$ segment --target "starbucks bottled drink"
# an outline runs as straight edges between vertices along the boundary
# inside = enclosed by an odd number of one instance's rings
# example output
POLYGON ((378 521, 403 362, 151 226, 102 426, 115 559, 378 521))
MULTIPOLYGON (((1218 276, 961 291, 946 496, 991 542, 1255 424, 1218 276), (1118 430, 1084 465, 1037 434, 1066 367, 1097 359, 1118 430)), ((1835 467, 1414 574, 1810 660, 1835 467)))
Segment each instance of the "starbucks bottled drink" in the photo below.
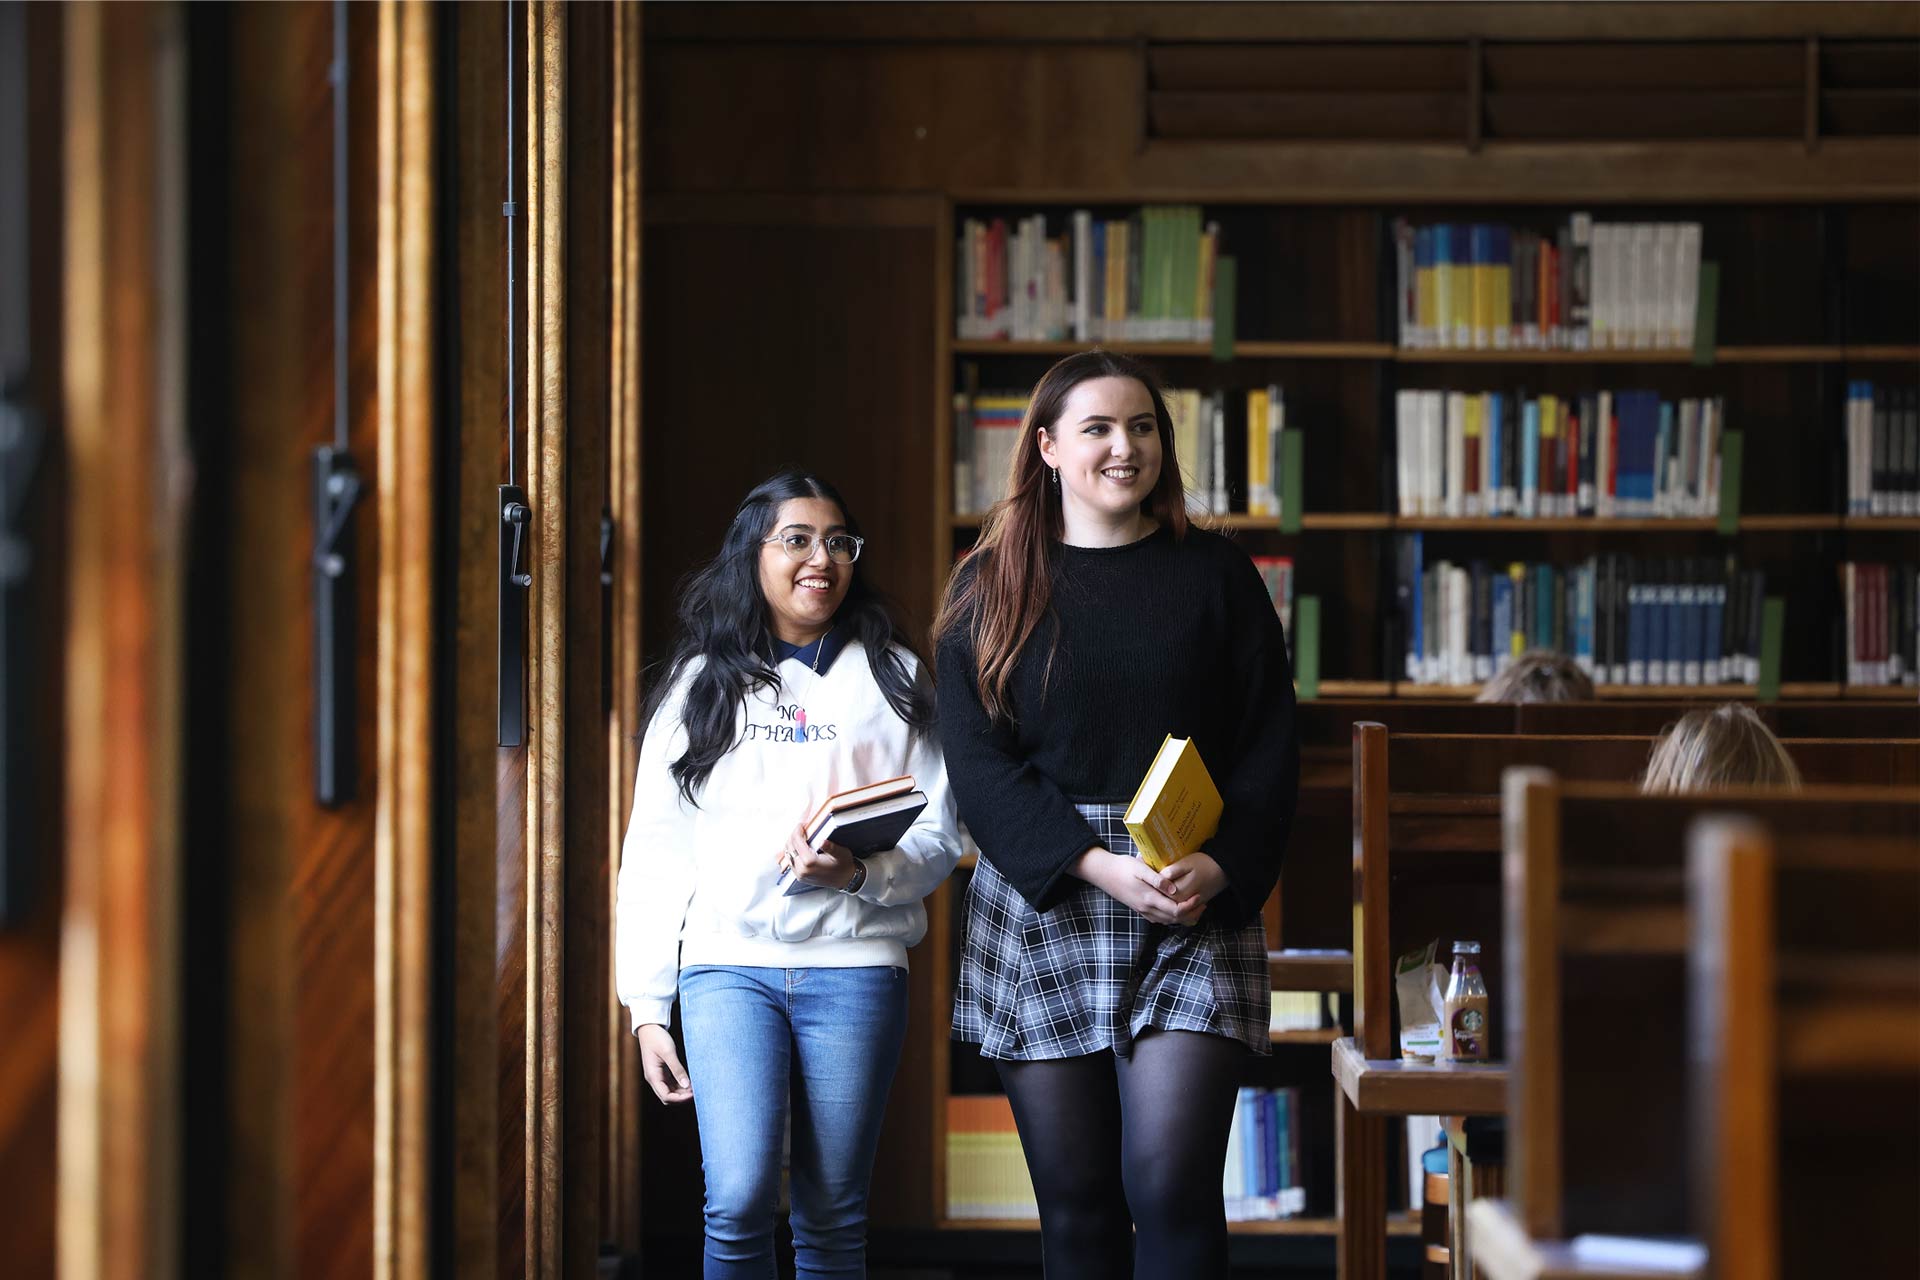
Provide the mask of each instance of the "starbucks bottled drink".
POLYGON ((1490 1020, 1489 999, 1485 984, 1478 967, 1480 943, 1471 941, 1459 941, 1454 944, 1452 968, 1444 1002, 1445 1022, 1445 1048, 1448 1059, 1457 1062, 1485 1062, 1489 1056, 1490 1020))

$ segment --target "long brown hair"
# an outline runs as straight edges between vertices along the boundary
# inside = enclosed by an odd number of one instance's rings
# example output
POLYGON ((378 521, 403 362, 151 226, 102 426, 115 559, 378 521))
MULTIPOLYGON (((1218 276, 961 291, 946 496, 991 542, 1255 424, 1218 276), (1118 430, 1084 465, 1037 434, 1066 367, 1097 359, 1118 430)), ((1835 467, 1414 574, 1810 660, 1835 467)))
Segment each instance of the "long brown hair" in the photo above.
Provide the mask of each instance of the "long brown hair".
POLYGON ((1157 377, 1147 366, 1122 354, 1096 349, 1065 357, 1049 369, 1034 389, 1021 424, 1021 441, 1012 455, 1005 495, 987 515, 972 553, 970 571, 951 574, 934 629, 935 646, 960 627, 966 627, 975 659, 979 694, 984 709, 996 720, 1012 720, 1008 687, 1016 662, 1050 607, 1052 559, 1064 533, 1061 493, 1049 480, 1037 439, 1041 428, 1052 437, 1071 391, 1081 383, 1104 376, 1131 379, 1143 385, 1151 399, 1161 447, 1161 466, 1155 485, 1142 504, 1142 511, 1170 528, 1176 539, 1184 538, 1187 528, 1184 493, 1171 418, 1157 377))

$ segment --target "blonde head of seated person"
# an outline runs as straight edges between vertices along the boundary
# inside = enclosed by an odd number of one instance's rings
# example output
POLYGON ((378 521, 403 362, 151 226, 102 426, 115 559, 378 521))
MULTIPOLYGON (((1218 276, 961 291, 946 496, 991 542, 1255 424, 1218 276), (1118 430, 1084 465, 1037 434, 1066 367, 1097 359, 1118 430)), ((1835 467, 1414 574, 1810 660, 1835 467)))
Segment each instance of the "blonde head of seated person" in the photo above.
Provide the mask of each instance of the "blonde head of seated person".
POLYGON ((1483 687, 1475 701, 1486 703, 1550 703, 1594 700, 1595 690, 1592 681, 1576 662, 1564 655, 1547 649, 1533 649, 1522 653, 1483 687))
POLYGON ((1689 711, 1666 729, 1654 745, 1641 789, 1649 794, 1694 792, 1741 786, 1774 786, 1796 791, 1801 785, 1801 774, 1782 745, 1749 705, 1729 703, 1714 708, 1689 711))

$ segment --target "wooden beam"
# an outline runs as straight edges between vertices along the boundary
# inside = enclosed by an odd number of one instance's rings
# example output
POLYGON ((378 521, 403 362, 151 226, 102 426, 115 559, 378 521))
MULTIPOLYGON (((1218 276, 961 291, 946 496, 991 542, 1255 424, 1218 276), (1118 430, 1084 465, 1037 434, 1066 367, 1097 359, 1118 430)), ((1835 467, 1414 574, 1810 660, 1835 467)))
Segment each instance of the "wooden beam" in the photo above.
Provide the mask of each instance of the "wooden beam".
POLYGON ((563 1269, 563 936, 565 895, 566 521, 567 512, 565 155, 567 116, 565 8, 555 0, 535 0, 527 7, 527 54, 525 367, 527 488, 531 510, 530 555, 526 872, 526 1276, 531 1280, 559 1280, 563 1269))
POLYGON ((375 1150, 373 1274, 376 1280, 421 1280, 430 1269, 431 944, 434 777, 433 747, 435 478, 434 119, 434 10, 429 5, 385 0, 380 13, 378 79, 378 514, 379 518, 377 800, 375 827, 375 1150))
POLYGON ((1697 819, 1688 836, 1689 901, 1694 939, 1689 966, 1691 1159, 1694 1220, 1714 1259, 1717 1274, 1752 1280, 1771 1280, 1778 1275, 1778 1239, 1759 1227, 1778 1223, 1777 1048, 1772 844, 1763 827, 1749 819, 1697 819))
POLYGON ((1780 3, 1741 5, 1706 3, 1402 3, 1371 1, 1336 5, 1319 3, 957 4, 773 3, 650 6, 644 13, 649 42, 858 40, 922 43, 973 41, 1123 43, 1132 41, 1379 40, 1429 41, 1482 35, 1517 40, 1586 39, 1798 39, 1811 31, 1842 38, 1920 36, 1920 6, 1875 3, 1780 3))
MULTIPOLYGON (((642 228, 643 53, 640 8, 618 3, 613 11, 613 331, 611 347, 610 512, 613 523, 613 616, 605 621, 612 630, 612 706, 608 719, 610 873, 606 918, 615 919, 619 852, 630 816, 644 698, 641 639, 642 345, 642 228)), ((614 954, 608 949, 609 1002, 606 1237, 627 1253, 638 1253, 642 1223, 639 1178, 643 1105, 637 1043, 613 982, 614 954)))
POLYGON ((1560 856, 1558 783, 1552 772, 1537 768, 1513 768, 1504 774, 1504 894, 1507 993, 1503 1007, 1509 1012, 1506 1042, 1515 1084, 1510 1098, 1508 1168, 1524 1230, 1538 1238, 1556 1238, 1562 1233, 1562 1195, 1560 987, 1560 856))
POLYGON ((190 487, 185 429, 185 43, 178 7, 79 4, 64 10, 64 446, 69 477, 65 839, 60 949, 57 1240, 59 1271, 64 1280, 167 1280, 178 1271, 180 862, 181 696, 185 524, 190 487))

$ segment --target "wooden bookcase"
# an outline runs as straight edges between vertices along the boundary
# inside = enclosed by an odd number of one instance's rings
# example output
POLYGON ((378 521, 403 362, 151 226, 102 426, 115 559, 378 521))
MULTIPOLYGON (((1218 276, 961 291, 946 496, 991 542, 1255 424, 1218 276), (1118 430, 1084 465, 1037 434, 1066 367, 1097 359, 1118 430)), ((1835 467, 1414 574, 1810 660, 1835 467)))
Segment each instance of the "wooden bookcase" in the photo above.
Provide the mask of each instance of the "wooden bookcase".
MULTIPOLYGON (((1781 698, 1915 698, 1913 689, 1847 686, 1839 641, 1842 612, 1836 566, 1849 559, 1920 562, 1920 519, 1845 517, 1843 405, 1849 378, 1920 387, 1920 204, 1547 203, 1548 198, 1483 205, 1290 205, 1236 200, 1214 191, 1154 191, 1154 203, 1200 203, 1238 265, 1239 296, 1231 360, 1217 360, 1210 343, 1106 343, 1149 361, 1169 386, 1236 391, 1278 382, 1286 391, 1288 426, 1304 430, 1305 512, 1294 534, 1273 517, 1217 516, 1203 520, 1255 553, 1292 555, 1298 593, 1322 598, 1320 696, 1465 698, 1475 689, 1415 685, 1402 680, 1393 596, 1395 537, 1418 529, 1432 557, 1573 561, 1599 550, 1665 557, 1733 555, 1768 572, 1767 594, 1788 600, 1781 698), (1395 515, 1393 392, 1402 388, 1573 393, 1605 387, 1656 389, 1664 397, 1724 395, 1729 425, 1746 432, 1746 463, 1737 534, 1722 536, 1715 519, 1410 519, 1395 515), (1710 364, 1696 364, 1692 351, 1401 350, 1392 329, 1391 219, 1505 222, 1548 229, 1576 207, 1613 220, 1691 219, 1705 225, 1706 257, 1720 264, 1719 343, 1710 364)), ((957 340, 952 252, 937 259, 933 580, 940 584, 979 531, 980 516, 955 513, 953 397, 964 364, 976 365, 981 389, 1027 389, 1053 361, 1090 343, 957 340)), ((969 1047, 946 1040, 968 866, 930 902, 931 1019, 933 1219, 942 1229, 1035 1229, 1035 1224, 948 1219, 946 1214, 946 1100, 953 1093, 997 1091, 992 1070, 969 1047)), ((1331 1110, 1305 1108, 1309 1213, 1287 1221, 1232 1224, 1235 1233, 1308 1235, 1333 1231, 1331 1110)), ((942 244, 950 250, 960 219, 1048 213, 1049 234, 1059 234, 1075 207, 1112 217, 1143 202, 1092 195, 1046 201, 954 196, 943 217, 942 244)), ((1248 1083, 1297 1083, 1325 1092, 1328 1035, 1287 1035, 1270 1062, 1249 1066, 1248 1083)), ((1753 686, 1603 686, 1608 698, 1753 698, 1753 686)), ((1344 989, 1351 975, 1275 962, 1274 989, 1344 989)), ((1276 897, 1268 912, 1270 945, 1282 946, 1276 897)), ((1412 1235, 1415 1223, 1401 1216, 1393 1230, 1412 1235)))

